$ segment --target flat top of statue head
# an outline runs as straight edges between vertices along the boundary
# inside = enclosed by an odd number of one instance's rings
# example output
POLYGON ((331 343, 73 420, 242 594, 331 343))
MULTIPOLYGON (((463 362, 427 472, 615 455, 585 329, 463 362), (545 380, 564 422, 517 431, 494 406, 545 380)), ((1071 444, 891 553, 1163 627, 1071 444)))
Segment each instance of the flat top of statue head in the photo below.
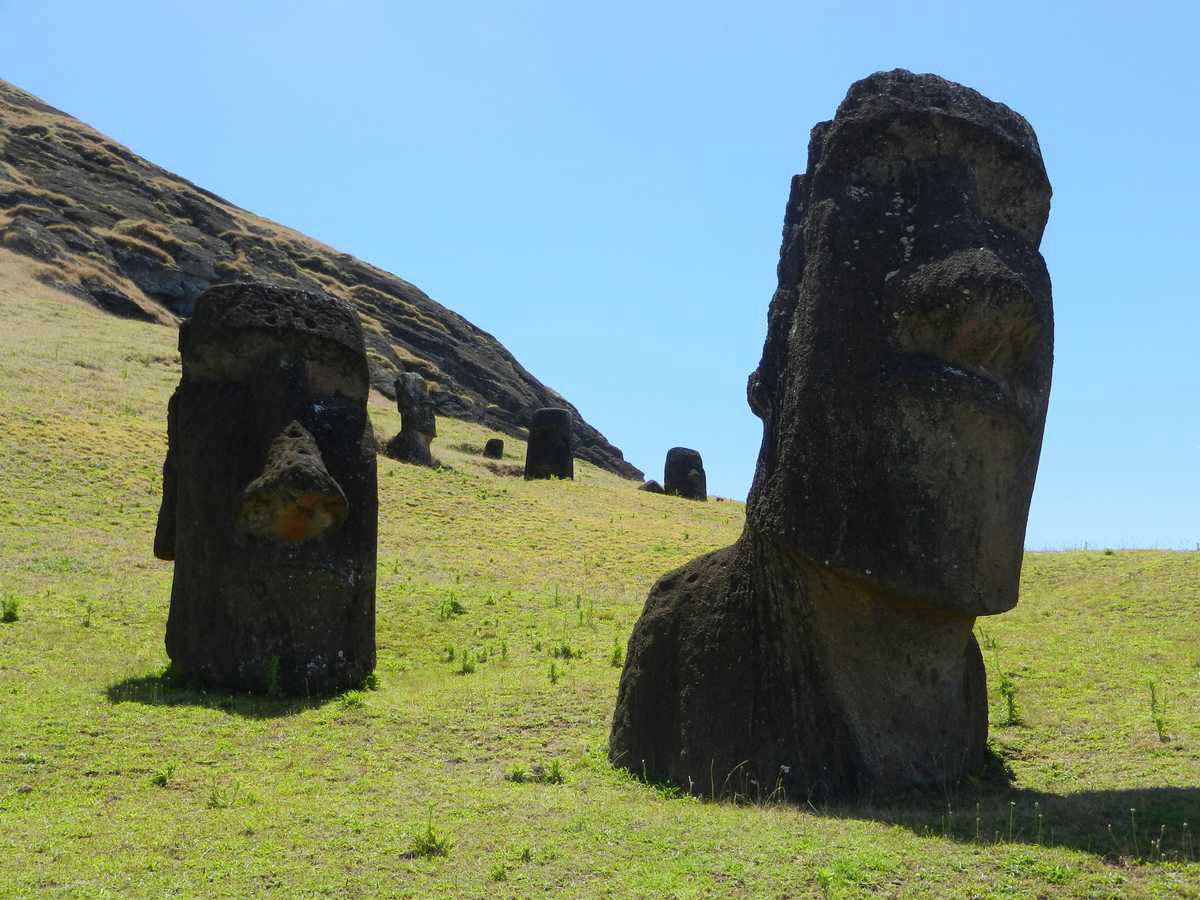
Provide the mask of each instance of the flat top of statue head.
POLYGON ((357 314, 349 303, 331 296, 270 283, 256 282, 216 285, 197 298, 193 316, 181 326, 180 345, 185 380, 215 380, 246 377, 259 357, 291 351, 301 357, 339 365, 365 385, 368 377, 363 334, 357 314))

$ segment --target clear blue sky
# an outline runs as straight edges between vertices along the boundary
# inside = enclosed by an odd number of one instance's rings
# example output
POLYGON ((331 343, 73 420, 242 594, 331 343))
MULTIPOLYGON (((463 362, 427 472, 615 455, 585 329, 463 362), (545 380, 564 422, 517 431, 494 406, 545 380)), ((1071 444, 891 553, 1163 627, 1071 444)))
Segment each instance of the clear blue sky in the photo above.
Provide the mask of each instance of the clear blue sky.
POLYGON ((1200 79, 1196 62, 1200 17, 1194 4, 918 3, 223 2, 0 2, 0 75, 94 126, 152 160, 243 206, 395 272, 495 335, 539 378, 564 394, 636 464, 659 478, 665 449, 679 443, 702 451, 712 492, 742 499, 752 476, 761 430, 744 401, 744 381, 760 355, 789 177, 804 167, 809 128, 832 114, 851 82, 873 71, 900 66, 961 81, 1023 113, 1037 129, 1055 194, 1043 251, 1054 279, 1057 337, 1054 389, 1027 540, 1028 546, 1195 546, 1200 540, 1198 369, 1200 330, 1200 79))

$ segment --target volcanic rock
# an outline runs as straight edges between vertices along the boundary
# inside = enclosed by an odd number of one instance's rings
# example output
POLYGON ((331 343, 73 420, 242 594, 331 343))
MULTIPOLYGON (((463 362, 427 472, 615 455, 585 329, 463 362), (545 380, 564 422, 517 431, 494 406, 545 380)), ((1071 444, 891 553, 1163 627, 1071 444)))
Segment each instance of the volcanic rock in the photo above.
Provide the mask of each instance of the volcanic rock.
POLYGON ((706 475, 703 466, 701 455, 696 450, 680 447, 674 447, 669 450, 665 459, 663 489, 666 494, 679 496, 689 499, 707 501, 706 475))
POLYGON ((270 285, 239 284, 212 288, 197 300, 194 316, 179 333, 184 375, 168 406, 168 448, 163 470, 163 497, 154 544, 155 554, 175 564, 166 636, 167 654, 180 674, 220 689, 308 695, 339 690, 359 684, 375 666, 376 474, 374 438, 366 407, 369 383, 360 323, 348 303, 321 295, 270 285))
POLYGON ((793 179, 762 361, 748 382, 748 401, 765 428, 740 541, 667 574, 655 585, 629 642, 609 743, 612 762, 703 794, 781 792, 791 799, 850 797, 950 784, 982 763, 988 734, 984 663, 972 631, 976 616, 1003 612, 1016 604, 1023 543, 1050 389, 1053 333, 1050 280, 1038 248, 1049 210, 1050 190, 1034 131, 1019 114, 956 83, 900 70, 873 75, 853 85, 834 118, 813 128, 806 173, 793 179))
POLYGON ((404 373, 395 380, 395 389, 397 405, 402 417, 401 431, 386 445, 385 454, 395 460, 433 467, 434 463, 430 448, 431 441, 436 435, 436 421, 434 404, 423 379, 415 373, 404 373))
POLYGON ((555 478, 573 479, 573 455, 571 414, 569 410, 561 408, 542 408, 535 412, 529 430, 524 474, 525 480, 555 478))

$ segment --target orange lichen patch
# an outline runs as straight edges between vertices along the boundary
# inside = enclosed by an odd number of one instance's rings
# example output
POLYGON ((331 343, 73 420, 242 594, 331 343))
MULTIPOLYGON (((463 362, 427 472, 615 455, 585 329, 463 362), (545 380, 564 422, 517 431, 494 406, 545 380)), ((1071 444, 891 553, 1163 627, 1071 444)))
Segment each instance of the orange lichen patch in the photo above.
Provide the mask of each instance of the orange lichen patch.
POLYGON ((338 505, 335 499, 314 494, 304 494, 296 498, 293 502, 278 509, 274 518, 272 531, 277 540, 288 543, 298 543, 318 537, 331 527, 337 519, 338 505))

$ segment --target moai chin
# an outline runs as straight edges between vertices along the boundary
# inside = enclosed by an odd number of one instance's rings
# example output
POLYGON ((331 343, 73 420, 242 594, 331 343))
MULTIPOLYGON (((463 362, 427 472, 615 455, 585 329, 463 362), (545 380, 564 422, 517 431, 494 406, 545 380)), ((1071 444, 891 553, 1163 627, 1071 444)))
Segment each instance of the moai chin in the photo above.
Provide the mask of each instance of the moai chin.
POLYGON ((403 373, 395 381, 396 402, 402 419, 401 430, 385 447, 385 454, 391 458, 401 461, 428 466, 434 466, 430 445, 436 434, 436 422, 435 407, 423 378, 415 373, 403 373))
POLYGON ((654 587, 630 640, 609 742, 612 762, 701 791, 781 788, 792 799, 870 794, 950 784, 982 763, 987 737, 986 673, 972 629, 976 616, 1003 612, 1016 604, 1023 543, 1051 383, 1053 328, 1050 279, 1038 249, 1052 194, 1035 135, 1023 117, 961 85, 897 69, 854 83, 833 120, 813 128, 806 173, 793 179, 762 360, 748 382, 748 402, 765 427, 740 541, 667 574, 654 587))
POLYGON ((163 471, 163 497, 154 544, 157 557, 175 562, 165 647, 174 667, 188 677, 217 688, 303 695, 337 691, 360 683, 375 666, 375 593, 377 506, 375 446, 367 411, 368 375, 362 331, 350 305, 321 295, 264 284, 214 286, 197 300, 193 317, 181 327, 179 344, 184 372, 168 407, 168 449, 163 471))
POLYGON ((675 447, 668 451, 665 460, 663 490, 666 494, 675 495, 694 500, 707 501, 706 476, 701 457, 698 451, 689 448, 675 447))
POLYGON ((556 478, 573 479, 573 449, 572 416, 567 408, 540 408, 534 412, 529 430, 524 475, 525 480, 556 478))

